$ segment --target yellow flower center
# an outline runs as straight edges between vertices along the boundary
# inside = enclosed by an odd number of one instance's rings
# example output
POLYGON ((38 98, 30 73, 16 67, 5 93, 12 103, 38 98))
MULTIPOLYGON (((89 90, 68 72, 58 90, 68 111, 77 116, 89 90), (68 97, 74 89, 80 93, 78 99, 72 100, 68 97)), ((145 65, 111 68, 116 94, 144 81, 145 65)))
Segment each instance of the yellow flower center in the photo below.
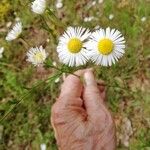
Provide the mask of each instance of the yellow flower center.
POLYGON ((110 54, 113 50, 114 45, 112 41, 112 40, 105 38, 101 40, 98 42, 98 49, 101 54, 106 55, 110 54))
POLYGON ((34 56, 35 61, 39 62, 43 60, 43 56, 41 52, 37 52, 34 56))
POLYGON ((72 53, 76 53, 80 52, 81 49, 83 44, 82 41, 77 38, 72 38, 68 43, 68 50, 72 53))

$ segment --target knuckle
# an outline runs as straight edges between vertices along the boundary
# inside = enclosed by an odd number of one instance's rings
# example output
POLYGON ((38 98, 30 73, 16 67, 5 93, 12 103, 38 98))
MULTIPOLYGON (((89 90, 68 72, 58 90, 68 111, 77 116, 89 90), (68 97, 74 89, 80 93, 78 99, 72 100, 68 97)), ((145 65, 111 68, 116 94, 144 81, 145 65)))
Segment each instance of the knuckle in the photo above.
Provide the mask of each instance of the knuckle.
POLYGON ((86 93, 85 91, 87 97, 98 98, 100 97, 100 93, 98 89, 99 88, 90 88, 86 89, 86 93))
POLYGON ((52 106, 51 113, 52 111, 52 115, 56 115, 60 114, 59 104, 57 103, 56 103, 52 106))
POLYGON ((99 91, 98 87, 92 86, 88 88, 87 89, 86 91, 90 93, 95 93, 93 94, 98 93, 99 95, 99 91))

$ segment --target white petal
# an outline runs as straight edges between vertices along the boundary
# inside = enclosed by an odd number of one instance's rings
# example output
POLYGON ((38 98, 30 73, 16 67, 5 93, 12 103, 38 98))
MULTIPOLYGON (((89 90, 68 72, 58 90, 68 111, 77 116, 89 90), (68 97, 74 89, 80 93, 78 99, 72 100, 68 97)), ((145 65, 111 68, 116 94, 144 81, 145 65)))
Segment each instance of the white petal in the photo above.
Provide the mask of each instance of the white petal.
POLYGON ((34 13, 40 14, 44 13, 44 12, 46 8, 46 0, 34 0, 36 1, 32 2, 32 4, 31 8, 34 13))
POLYGON ((22 30, 22 23, 20 22, 18 23, 16 23, 14 27, 13 27, 11 31, 9 31, 6 37, 7 42, 8 41, 11 41, 17 38, 19 38, 17 37, 21 34, 22 30))
POLYGON ((87 61, 89 57, 88 54, 89 50, 88 50, 84 48, 86 44, 86 40, 88 39, 91 34, 89 30, 81 27, 68 27, 64 34, 59 38, 59 43, 57 47, 57 50, 59 58, 61 62, 72 67, 74 66, 78 66, 86 64, 87 61), (68 45, 67 45, 70 39, 72 39, 73 38, 77 38, 82 41, 83 45, 83 48, 79 51, 81 52, 75 53, 71 53, 68 49, 68 45))
POLYGON ((114 29, 110 29, 109 26, 106 30, 102 29, 97 30, 91 34, 90 39, 85 45, 87 50, 89 50, 89 55, 92 62, 94 62, 99 65, 100 64, 104 66, 111 66, 113 62, 114 65, 117 60, 122 57, 125 52, 125 40, 120 31, 114 29), (99 40, 103 39, 106 38, 110 38, 114 44, 114 47, 113 52, 108 55, 102 55, 98 50, 98 44, 99 40))

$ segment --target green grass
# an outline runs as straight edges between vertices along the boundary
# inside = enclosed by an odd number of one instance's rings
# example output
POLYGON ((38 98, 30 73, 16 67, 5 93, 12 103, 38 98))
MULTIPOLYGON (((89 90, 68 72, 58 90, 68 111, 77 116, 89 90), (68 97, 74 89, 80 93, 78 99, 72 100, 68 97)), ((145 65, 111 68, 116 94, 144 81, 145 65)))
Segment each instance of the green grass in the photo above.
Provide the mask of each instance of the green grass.
MULTIPOLYGON (((24 3, 20 0, 5 0, 5 6, 9 6, 9 10, 4 9, 3 15, 0 21, 0 45, 5 47, 4 57, 0 61, 0 119, 3 119, 0 124, 0 150, 4 150, 8 149, 15 150, 28 149, 39 150, 41 143, 46 143, 49 150, 56 150, 56 144, 53 131, 50 123, 51 107, 58 95, 60 85, 53 82, 50 84, 50 79, 46 85, 39 82, 45 79, 45 77, 39 74, 36 69, 25 61, 25 55, 27 50, 21 42, 17 40, 9 43, 4 40, 8 29, 5 24, 10 21, 14 22, 15 17, 20 17, 24 25, 23 38, 32 46, 43 44, 45 45, 51 59, 58 61, 58 59, 55 51, 59 36, 65 28, 59 25, 53 16, 47 19, 49 26, 51 29, 51 35, 43 29, 43 22, 39 16, 32 13, 29 6, 31 0, 24 0, 24 3), (3 117, 15 106, 16 106, 4 119, 3 117), (49 43, 45 42, 47 38, 51 38, 49 43), (39 85, 32 88, 38 81, 39 85), (23 97, 23 101, 19 102, 23 97)), ((98 4, 94 6, 90 5, 92 1, 88 3, 84 0, 77 1, 73 0, 63 0, 64 7, 57 11, 55 7, 55 0, 49 0, 49 7, 53 10, 54 14, 60 18, 62 23, 67 26, 72 25, 81 25, 90 28, 92 31, 96 25, 106 28, 108 26, 119 29, 124 35, 126 40, 126 52, 123 58, 115 65, 109 68, 97 66, 96 69, 96 77, 105 81, 108 86, 107 89, 108 104, 115 118, 119 118, 119 121, 126 117, 127 117, 131 120, 134 133, 130 138, 130 143, 129 148, 125 148, 123 144, 119 143, 118 146, 118 150, 150 150, 150 114, 150 82, 149 78, 150 74, 149 65, 150 53, 149 49, 150 41, 150 22, 149 18, 150 14, 150 3, 146 0, 125 0, 105 0, 102 4, 98 4), (90 22, 84 22, 83 16, 95 16, 94 20, 90 22), (146 22, 140 22, 143 16, 147 17, 146 22), (109 14, 114 14, 113 20, 108 19, 109 14)), ((46 73, 46 77, 51 76, 55 71, 50 69, 46 73)), ((121 123, 119 123, 117 130, 120 134, 121 123)))

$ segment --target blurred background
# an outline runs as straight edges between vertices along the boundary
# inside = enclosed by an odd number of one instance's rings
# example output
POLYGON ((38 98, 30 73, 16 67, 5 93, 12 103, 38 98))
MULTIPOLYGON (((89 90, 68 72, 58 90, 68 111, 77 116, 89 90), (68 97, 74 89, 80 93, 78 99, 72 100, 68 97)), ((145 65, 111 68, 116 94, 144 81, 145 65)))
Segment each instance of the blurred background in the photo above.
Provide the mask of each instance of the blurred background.
POLYGON ((46 18, 48 25, 52 33, 48 33, 44 28, 44 22, 39 15, 34 14, 31 10, 31 0, 0 0, 0 47, 4 47, 4 51, 1 55, 0 62, 0 150, 38 150, 42 149, 55 150, 57 149, 52 127, 50 123, 51 107, 58 95, 62 79, 57 77, 54 81, 43 84, 40 82, 55 73, 53 69, 49 69, 42 71, 26 62, 26 53, 28 48, 25 42, 20 39, 11 42, 7 42, 5 38, 9 30, 17 21, 21 21, 24 27, 22 37, 31 47, 44 45, 54 63, 59 65, 56 49, 58 38, 65 29, 59 24, 58 19, 67 26, 82 26, 87 27, 93 30, 101 27, 105 28, 109 26, 117 29, 121 31, 125 37, 126 41, 126 52, 123 58, 113 66, 109 67, 96 66, 96 73, 97 79, 103 79, 107 85, 107 103, 113 114, 117 128, 117 140, 118 150, 150 150, 150 64, 150 0, 47 0, 47 4, 57 18, 52 17, 46 18))

